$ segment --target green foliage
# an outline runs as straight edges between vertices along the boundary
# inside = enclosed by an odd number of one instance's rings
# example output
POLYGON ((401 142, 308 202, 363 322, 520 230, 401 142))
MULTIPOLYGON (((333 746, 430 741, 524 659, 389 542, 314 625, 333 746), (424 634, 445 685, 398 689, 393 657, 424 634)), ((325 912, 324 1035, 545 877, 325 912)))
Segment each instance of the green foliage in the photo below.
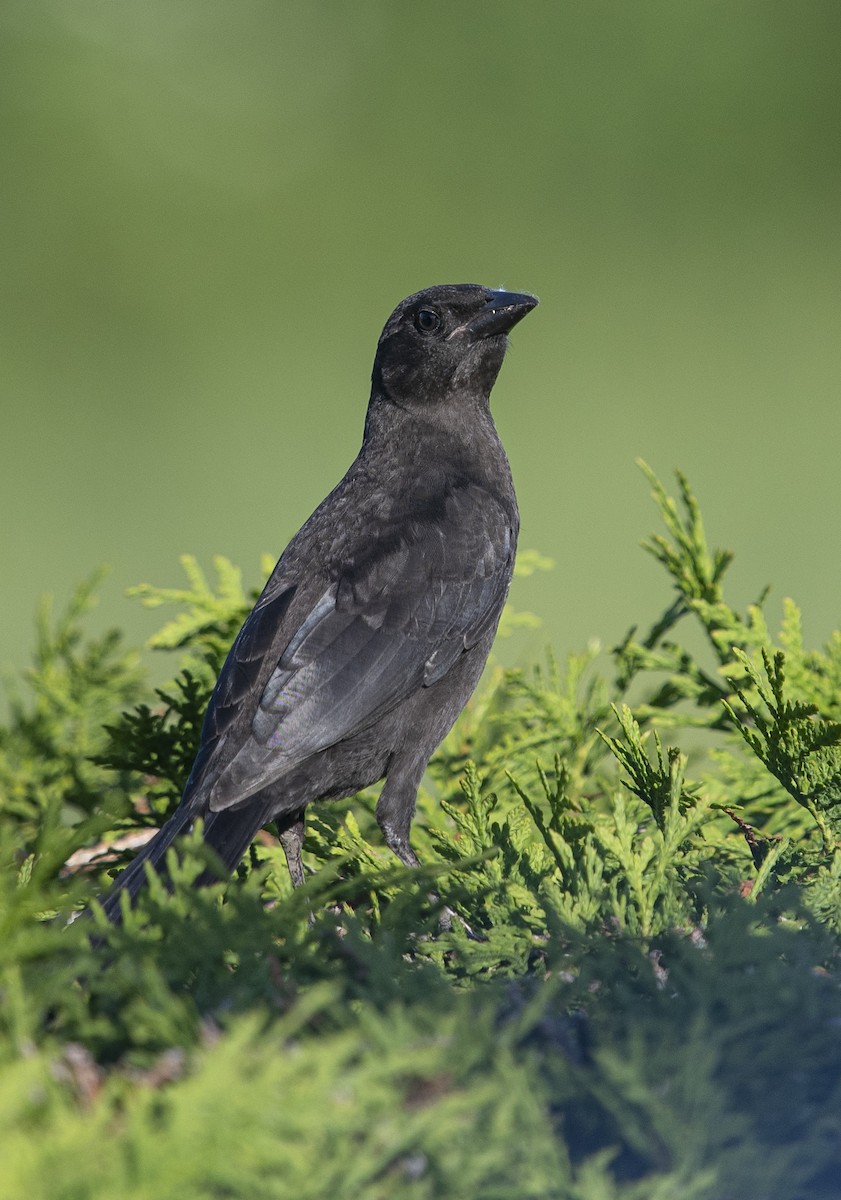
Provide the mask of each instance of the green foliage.
POLYGON ((156 608, 166 605, 177 605, 181 611, 167 622, 150 640, 149 645, 157 649, 171 649, 189 647, 193 654, 199 648, 211 648, 223 659, 232 638, 251 606, 243 590, 241 571, 223 556, 215 556, 213 562, 217 578, 217 590, 213 591, 194 555, 182 555, 180 561, 189 585, 184 588, 162 588, 144 583, 129 590, 129 595, 140 599, 147 608, 156 608))
POLYGON ((193 757, 210 685, 249 601, 235 568, 219 559, 215 588, 189 559, 184 590, 137 589, 145 604, 176 606, 153 645, 181 656, 174 680, 152 695, 115 635, 91 641, 81 631, 93 590, 85 588, 55 625, 42 618, 28 701, 16 696, 0 740, 0 1195, 12 1198, 191 1197, 540 1198, 831 1200, 841 1171, 841 1048, 839 1044, 841 636, 819 652, 803 648, 798 609, 789 601, 776 642, 756 605, 741 614, 725 596, 729 552, 709 548, 697 502, 682 477, 677 503, 648 472, 668 534, 648 543, 678 594, 640 640, 633 629, 614 652, 612 672, 593 652, 527 672, 495 670, 439 750, 421 792, 414 838, 424 866, 408 872, 380 844, 373 791, 308 813, 305 887, 292 890, 281 850, 267 833, 228 885, 192 886, 209 859, 197 830, 169 858, 171 891, 155 877, 118 929, 94 915, 65 923, 107 885, 130 832, 140 837, 176 804, 193 757), (675 636, 684 619, 703 633, 701 654, 675 636))
POLYGON ((2 839, 13 841, 20 856, 35 855, 41 866, 49 856, 51 870, 56 870, 77 846, 90 839, 94 828, 108 828, 116 813, 129 809, 127 774, 103 769, 95 757, 106 747, 105 723, 141 696, 143 679, 138 651, 124 649, 119 632, 111 631, 98 638, 83 638, 81 621, 94 604, 99 575, 78 587, 65 612, 54 621, 50 601, 44 601, 38 611, 33 665, 25 674, 21 686, 14 682, 9 689, 9 718, 0 729, 0 812, 2 816, 2 839))
POLYGON ((759 672, 743 652, 734 650, 769 716, 765 717, 754 702, 738 688, 737 693, 751 724, 743 723, 729 704, 725 706, 757 759, 777 778, 791 796, 809 812, 820 830, 826 850, 832 852, 835 837, 841 830, 841 724, 820 718, 817 704, 788 699, 785 695, 784 652, 778 651, 772 658, 763 646, 762 657, 769 688, 765 687, 759 672))

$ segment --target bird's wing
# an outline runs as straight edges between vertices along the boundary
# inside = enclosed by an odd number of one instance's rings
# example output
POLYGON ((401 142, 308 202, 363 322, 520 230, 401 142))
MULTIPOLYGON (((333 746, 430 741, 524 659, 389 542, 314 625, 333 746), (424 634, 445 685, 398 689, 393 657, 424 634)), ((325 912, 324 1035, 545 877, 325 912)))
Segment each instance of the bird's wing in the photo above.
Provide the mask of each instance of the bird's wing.
POLYGON ((515 530, 503 510, 481 489, 468 486, 450 494, 433 518, 411 521, 387 547, 376 543, 318 597, 291 637, 263 691, 245 740, 213 783, 210 806, 213 811, 234 805, 288 771, 292 765, 366 728, 419 687, 431 685, 443 677, 461 655, 495 625, 507 594, 515 548, 515 530))
POLYGON ((203 721, 199 749, 183 794, 183 800, 194 800, 204 793, 206 780, 217 774, 224 761, 231 757, 228 741, 235 743, 241 739, 240 727, 248 729, 255 702, 255 690, 261 690, 265 680, 267 656, 272 655, 279 631, 295 594, 295 587, 276 571, 240 630, 229 652, 215 687, 203 721))

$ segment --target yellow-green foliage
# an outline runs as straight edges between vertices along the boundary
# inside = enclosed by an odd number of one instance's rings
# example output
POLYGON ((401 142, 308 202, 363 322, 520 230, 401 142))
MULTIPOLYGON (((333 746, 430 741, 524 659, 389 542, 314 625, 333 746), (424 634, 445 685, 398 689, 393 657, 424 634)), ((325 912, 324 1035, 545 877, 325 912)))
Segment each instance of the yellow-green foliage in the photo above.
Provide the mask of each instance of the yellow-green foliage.
POLYGON ((154 879, 121 927, 66 918, 104 887, 120 856, 82 868, 71 853, 160 822, 178 801, 213 677, 249 601, 237 570, 220 558, 214 588, 189 558, 185 589, 137 589, 146 604, 176 606, 154 644, 181 655, 176 678, 154 695, 117 635, 86 641, 79 624, 93 594, 86 588, 56 625, 43 617, 28 697, 16 696, 0 740, 0 1192, 4 1200, 245 1197, 501 1200, 835 1200, 841 1175, 841 845, 841 636, 819 652, 803 648, 798 609, 789 601, 779 638, 770 635, 758 604, 742 615, 728 604, 723 582, 731 554, 708 547, 696 500, 682 477, 677 503, 648 472, 668 533, 647 543, 672 580, 676 595, 643 637, 632 630, 606 664, 591 653, 531 671, 496 671, 446 740, 428 771, 414 831, 424 867, 409 873, 381 846, 370 793, 308 814, 307 885, 293 893, 279 847, 258 842, 230 885, 193 889, 207 856, 197 832, 170 859, 171 891, 154 879), (701 629, 706 655, 693 654, 676 636, 684 620, 701 629))

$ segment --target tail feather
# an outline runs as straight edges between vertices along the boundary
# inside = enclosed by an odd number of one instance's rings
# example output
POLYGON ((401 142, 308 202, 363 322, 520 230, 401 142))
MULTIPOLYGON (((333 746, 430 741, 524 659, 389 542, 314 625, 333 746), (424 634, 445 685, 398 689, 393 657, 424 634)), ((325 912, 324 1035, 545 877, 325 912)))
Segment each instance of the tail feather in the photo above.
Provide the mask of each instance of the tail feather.
MULTIPOLYGON (((243 857, 260 828, 271 819, 270 805, 256 805, 253 801, 242 809, 229 809, 210 814, 205 820, 204 841, 222 861, 227 871, 231 873, 243 857)), ((204 883, 218 877, 206 872, 197 882, 204 883)))
POLYGON ((126 891, 132 903, 146 882, 145 864, 148 863, 157 870, 170 846, 177 837, 189 831, 194 821, 194 814, 181 806, 164 825, 157 834, 137 855, 127 868, 120 874, 111 890, 101 903, 107 917, 112 922, 119 922, 121 918, 121 895, 126 891))
MULTIPOLYGON (((121 920, 121 894, 127 893, 132 904, 146 882, 146 863, 160 873, 166 852, 176 839, 190 830, 195 820, 195 813, 182 805, 120 875, 109 893, 101 903, 104 911, 110 921, 117 923, 121 920)), ((252 803, 245 808, 229 810, 211 814, 205 819, 203 837, 205 843, 215 851, 228 873, 232 872, 244 855, 259 829, 270 819, 270 806, 252 803)), ((196 882, 199 887, 215 882, 220 878, 220 873, 209 870, 202 873, 196 882)))

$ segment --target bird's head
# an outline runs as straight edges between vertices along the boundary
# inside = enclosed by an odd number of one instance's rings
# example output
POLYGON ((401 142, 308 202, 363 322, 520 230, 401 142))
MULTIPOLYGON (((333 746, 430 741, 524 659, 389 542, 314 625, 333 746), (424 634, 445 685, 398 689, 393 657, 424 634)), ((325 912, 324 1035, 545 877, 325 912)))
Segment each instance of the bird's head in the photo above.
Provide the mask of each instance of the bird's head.
POLYGON ((416 293, 400 303, 387 322, 379 341, 373 372, 373 391, 401 405, 427 405, 449 399, 453 393, 463 393, 487 400, 502 364, 507 346, 507 333, 539 303, 534 295, 487 289, 476 284, 435 286, 416 293))

